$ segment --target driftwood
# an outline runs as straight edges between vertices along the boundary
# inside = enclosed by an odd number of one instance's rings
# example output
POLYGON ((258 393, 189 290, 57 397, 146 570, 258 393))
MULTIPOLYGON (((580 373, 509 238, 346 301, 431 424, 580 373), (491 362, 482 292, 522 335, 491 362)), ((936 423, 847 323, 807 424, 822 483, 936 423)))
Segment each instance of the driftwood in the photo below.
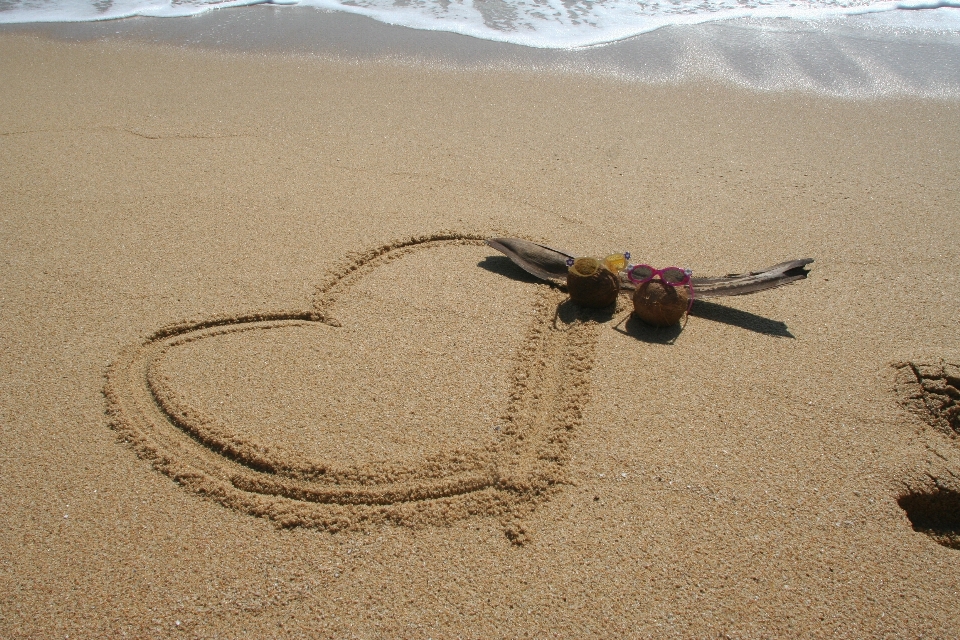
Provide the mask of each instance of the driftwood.
MULTIPOLYGON (((784 262, 765 269, 744 273, 708 278, 692 277, 692 285, 697 298, 744 295, 778 287, 806 278, 808 271, 807 265, 813 262, 811 257, 784 262)), ((575 256, 546 246, 516 238, 496 238, 487 240, 487 244, 508 256, 513 262, 532 275, 545 280, 565 283, 568 271, 567 260, 575 256)), ((621 289, 633 290, 635 286, 625 275, 621 272, 621 289)))

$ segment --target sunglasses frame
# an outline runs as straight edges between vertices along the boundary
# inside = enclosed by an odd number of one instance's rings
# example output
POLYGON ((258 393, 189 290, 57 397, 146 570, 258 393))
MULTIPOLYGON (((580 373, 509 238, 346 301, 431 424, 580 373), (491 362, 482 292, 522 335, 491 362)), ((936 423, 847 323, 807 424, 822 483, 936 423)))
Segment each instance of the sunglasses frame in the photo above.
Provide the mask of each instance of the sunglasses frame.
POLYGON ((674 266, 667 267, 663 269, 656 269, 650 265, 642 264, 628 266, 627 271, 628 279, 636 285, 642 285, 654 279, 655 277, 660 276, 660 280, 663 284, 676 287, 689 285, 691 281, 691 273, 689 270, 674 266), (662 277, 664 273, 673 270, 677 271, 683 274, 683 279, 678 282, 669 282, 662 277), (651 273, 648 277, 642 278, 638 278, 634 277, 634 271, 640 268, 645 268, 650 269, 651 273))

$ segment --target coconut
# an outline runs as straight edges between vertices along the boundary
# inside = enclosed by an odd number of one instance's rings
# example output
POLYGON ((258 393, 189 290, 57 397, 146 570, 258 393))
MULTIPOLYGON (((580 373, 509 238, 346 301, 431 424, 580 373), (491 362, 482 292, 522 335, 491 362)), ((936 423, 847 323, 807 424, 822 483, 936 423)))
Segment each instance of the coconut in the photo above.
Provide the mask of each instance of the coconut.
POLYGON ((620 280, 617 274, 606 267, 599 259, 584 257, 575 260, 572 266, 568 269, 567 282, 568 291, 572 300, 576 303, 587 307, 600 308, 609 306, 615 302, 620 288, 620 280))
POLYGON ((643 321, 655 326, 664 327, 677 324, 689 307, 690 295, 686 286, 668 286, 657 280, 651 280, 638 287, 635 291, 633 298, 635 315, 643 321))

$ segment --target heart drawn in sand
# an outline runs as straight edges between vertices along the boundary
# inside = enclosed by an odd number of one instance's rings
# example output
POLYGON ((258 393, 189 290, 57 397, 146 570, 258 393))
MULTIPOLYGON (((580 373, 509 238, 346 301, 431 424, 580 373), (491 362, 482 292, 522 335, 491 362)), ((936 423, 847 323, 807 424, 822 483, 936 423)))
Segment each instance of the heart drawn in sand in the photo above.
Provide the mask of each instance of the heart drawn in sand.
POLYGON ((309 526, 336 531, 381 522, 412 525, 442 523, 469 516, 500 516, 511 540, 524 541, 519 518, 563 479, 569 441, 581 422, 581 410, 589 398, 589 377, 597 335, 595 322, 577 322, 558 328, 554 316, 564 295, 548 286, 514 282, 472 267, 488 254, 481 237, 446 234, 402 240, 352 256, 319 286, 313 308, 211 318, 162 328, 128 350, 109 368, 105 390, 112 426, 149 462, 183 486, 238 510, 272 519, 282 526, 309 526))

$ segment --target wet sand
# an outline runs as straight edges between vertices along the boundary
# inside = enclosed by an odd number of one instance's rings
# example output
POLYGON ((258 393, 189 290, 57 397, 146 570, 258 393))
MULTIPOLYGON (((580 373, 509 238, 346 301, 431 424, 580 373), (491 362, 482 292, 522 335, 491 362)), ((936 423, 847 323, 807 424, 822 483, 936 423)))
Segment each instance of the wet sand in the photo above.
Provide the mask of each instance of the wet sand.
POLYGON ((4 275, 0 282, 0 430, 0 614, 8 637, 304 637, 819 637, 955 637, 959 631, 960 550, 960 445, 946 416, 960 349, 958 103, 917 99, 834 100, 803 93, 752 93, 705 82, 655 86, 561 73, 457 70, 279 54, 200 51, 125 40, 73 43, 9 33, 0 37, 0 206, 4 275), (582 256, 626 250, 653 266, 681 265, 702 276, 744 271, 799 257, 816 258, 809 279, 776 291, 697 304, 682 330, 653 330, 630 318, 625 302, 607 314, 572 310, 562 291, 538 283, 481 242, 497 235, 526 236, 582 256))
POLYGON ((486 40, 449 32, 420 30, 385 24, 364 16, 305 7, 263 4, 226 10, 214 10, 187 18, 135 18, 74 23, 0 24, 0 34, 37 34, 66 41, 134 41, 236 52, 293 53, 343 61, 382 62, 423 67, 493 71, 525 70, 660 85, 709 82, 758 91, 798 91, 852 99, 901 96, 960 100, 960 31, 915 28, 927 18, 928 11, 894 11, 807 21, 776 18, 744 18, 665 27, 604 45, 564 49, 537 48, 486 40))

